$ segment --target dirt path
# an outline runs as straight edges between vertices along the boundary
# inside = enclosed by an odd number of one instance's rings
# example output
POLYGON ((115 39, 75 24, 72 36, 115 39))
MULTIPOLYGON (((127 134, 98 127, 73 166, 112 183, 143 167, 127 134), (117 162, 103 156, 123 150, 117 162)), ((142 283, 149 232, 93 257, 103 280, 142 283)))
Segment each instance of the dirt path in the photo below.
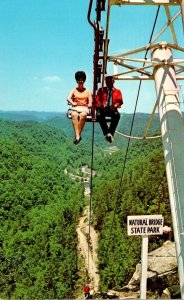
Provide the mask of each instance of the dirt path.
POLYGON ((84 211, 84 215, 80 218, 78 226, 76 230, 77 230, 78 237, 79 243, 79 249, 81 253, 81 254, 84 258, 85 262, 85 267, 88 272, 88 273, 90 280, 91 292, 96 292, 98 291, 99 283, 99 276, 97 266, 97 251, 96 253, 98 242, 98 236, 93 227, 91 225, 90 228, 90 236, 89 247, 88 244, 89 231, 88 214, 88 208, 84 211))

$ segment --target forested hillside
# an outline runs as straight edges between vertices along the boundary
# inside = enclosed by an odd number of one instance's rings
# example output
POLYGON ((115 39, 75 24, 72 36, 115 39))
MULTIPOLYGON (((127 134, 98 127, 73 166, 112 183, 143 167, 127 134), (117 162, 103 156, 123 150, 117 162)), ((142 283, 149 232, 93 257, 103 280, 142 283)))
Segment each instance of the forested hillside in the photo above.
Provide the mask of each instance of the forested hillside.
MULTIPOLYGON (((0 272, 0 297, 21 299, 42 298, 74 298, 77 292, 77 285, 80 266, 77 255, 77 247, 76 226, 87 199, 84 199, 84 189, 80 182, 73 181, 65 174, 64 169, 76 174, 80 173, 80 168, 86 164, 90 167, 91 161, 91 133, 92 123, 86 124, 82 142, 78 146, 73 145, 73 131, 71 121, 63 117, 57 116, 56 118, 37 122, 33 121, 23 121, 23 122, 0 120, 0 174, 1 178, 0 189, 0 253, 1 257, 0 272)), ((107 150, 110 145, 105 142, 98 125, 95 124, 94 168, 96 173, 93 183, 93 223, 100 234, 100 241, 98 254, 101 280, 101 289, 104 291, 110 288, 118 288, 125 284, 130 277, 137 262, 140 258, 140 239, 127 237, 126 230, 126 219, 128 214, 148 214, 163 213, 166 224, 170 225, 170 214, 162 146, 161 141, 131 141, 125 165, 125 156, 127 144, 127 140, 117 135, 115 143, 118 151, 109 155, 107 150)), ((140 114, 134 131, 134 135, 141 135, 144 131, 149 116, 140 114)), ((124 115, 118 128, 127 133, 130 127, 132 115, 124 115)), ((152 129, 153 134, 160 130, 156 119, 152 129)), ((159 244, 159 240, 149 243, 152 248, 159 244)))
MULTIPOLYGON (((138 137, 142 137, 147 127, 150 116, 149 114, 138 113, 135 117, 131 114, 122 114, 120 121, 118 125, 117 130, 127 135, 137 136, 138 137), (132 127, 132 133, 130 131, 132 127)), ((44 121, 51 126, 61 129, 69 136, 73 137, 73 132, 72 121, 65 117, 57 116, 57 117, 44 121)), ((109 146, 105 140, 102 133, 101 129, 98 123, 94 123, 94 142, 96 146, 101 147, 105 147, 109 146)), ((160 134, 160 130, 158 118, 157 113, 154 117, 150 127, 148 131, 148 136, 152 136, 160 134)), ((87 122, 85 126, 85 129, 81 136, 90 144, 92 135, 93 123, 87 122)), ((127 142, 128 141, 117 134, 115 136, 115 143, 112 144, 121 147, 126 147, 127 142)))
POLYGON ((89 157, 87 149, 79 147, 73 151, 73 146, 64 133, 48 126, 32 122, 24 122, 20 123, 1 121, 0 126, 0 174, 1 178, 0 189, 0 223, 1 238, 0 291, 0 296, 19 299, 42 298, 62 298, 71 296, 77 279, 78 263, 76 252, 76 225, 84 204, 83 188, 81 184, 70 180, 64 173, 64 169, 71 164, 73 170, 81 164, 80 158, 84 150, 89 157))
MULTIPOLYGON (((101 290, 106 291, 109 289, 119 289, 128 282, 135 269, 135 265, 139 262, 141 250, 141 238, 137 237, 127 237, 127 215, 162 214, 166 225, 171 225, 170 209, 163 157, 161 142, 136 142, 130 148, 129 154, 125 166, 124 161, 124 153, 120 151, 110 158, 111 162, 109 163, 109 156, 100 165, 99 175, 94 180, 93 202, 94 212, 94 223, 97 229, 100 233, 100 242, 98 252, 101 281, 101 290)), ((154 237, 156 238, 149 241, 150 251, 162 243, 162 238, 154 237)))

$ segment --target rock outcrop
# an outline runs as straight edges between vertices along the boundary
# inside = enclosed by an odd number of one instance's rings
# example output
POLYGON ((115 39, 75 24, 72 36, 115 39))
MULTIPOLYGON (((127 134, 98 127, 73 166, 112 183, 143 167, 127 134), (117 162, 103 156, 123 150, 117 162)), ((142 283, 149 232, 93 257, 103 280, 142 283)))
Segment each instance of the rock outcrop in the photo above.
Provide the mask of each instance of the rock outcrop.
MULTIPOLYGON (((179 289, 179 283, 176 257, 175 246, 174 242, 166 241, 161 247, 153 251, 148 254, 148 259, 147 282, 147 290, 154 293, 156 292, 159 297, 165 298, 169 297, 174 299, 175 297, 180 298, 179 289)), ((140 263, 136 265, 136 269, 131 279, 127 285, 122 289, 128 291, 135 291, 139 292, 140 286, 141 265, 140 263)))

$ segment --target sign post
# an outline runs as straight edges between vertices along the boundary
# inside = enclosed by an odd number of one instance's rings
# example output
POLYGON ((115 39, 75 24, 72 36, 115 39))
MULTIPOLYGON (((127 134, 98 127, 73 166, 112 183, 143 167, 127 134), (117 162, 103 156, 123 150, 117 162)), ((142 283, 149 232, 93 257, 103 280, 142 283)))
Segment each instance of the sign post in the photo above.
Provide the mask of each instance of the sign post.
POLYGON ((142 236, 142 241, 141 258, 141 271, 140 288, 140 298, 142 299, 146 299, 147 283, 147 274, 148 256, 148 236, 142 236))
POLYGON ((147 283, 147 276, 148 254, 148 236, 151 235, 162 235, 163 233, 163 216, 161 215, 140 215, 138 216, 128 216, 127 219, 127 232, 129 236, 136 235, 141 235, 142 237, 141 261, 141 269, 140 290, 140 298, 142 299, 146 299, 147 283))

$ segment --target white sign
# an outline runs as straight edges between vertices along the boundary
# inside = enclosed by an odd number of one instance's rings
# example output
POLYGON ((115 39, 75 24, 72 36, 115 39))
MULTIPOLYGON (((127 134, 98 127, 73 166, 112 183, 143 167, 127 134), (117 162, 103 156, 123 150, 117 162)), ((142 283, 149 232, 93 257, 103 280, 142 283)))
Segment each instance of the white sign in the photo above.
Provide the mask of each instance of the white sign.
POLYGON ((128 216, 127 219, 127 231, 128 235, 162 235, 163 233, 163 225, 164 219, 162 215, 141 215, 137 216, 128 216))

